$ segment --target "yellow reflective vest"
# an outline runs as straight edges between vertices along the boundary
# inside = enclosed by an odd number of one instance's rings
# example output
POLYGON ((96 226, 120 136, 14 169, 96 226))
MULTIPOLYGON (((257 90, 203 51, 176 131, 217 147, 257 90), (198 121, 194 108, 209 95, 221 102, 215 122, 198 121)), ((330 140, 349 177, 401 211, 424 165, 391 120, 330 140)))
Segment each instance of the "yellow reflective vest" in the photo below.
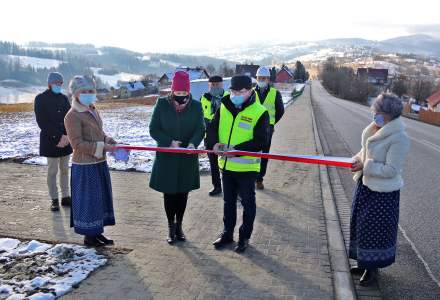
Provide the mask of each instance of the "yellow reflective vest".
MULTIPOLYGON (((201 98, 201 102, 204 115, 204 118, 210 121, 214 118, 215 112, 212 112, 212 107, 211 100, 207 99, 205 95, 205 93, 201 98)), ((225 91, 223 95, 223 97, 229 94, 225 91)))
POLYGON ((271 125, 275 125, 275 117, 276 111, 275 104, 277 91, 274 87, 270 87, 268 92, 264 101, 260 101, 260 99, 257 92, 255 92, 257 101, 258 101, 263 104, 263 105, 267 110, 269 114, 270 118, 270 123, 271 125))
MULTIPOLYGON (((230 146, 234 146, 254 139, 253 134, 255 126, 260 118, 267 109, 256 99, 254 103, 247 107, 234 118, 231 112, 227 109, 225 105, 221 103, 220 110, 220 115, 218 131, 219 137, 219 143, 230 146)), ((225 157, 219 156, 218 162, 221 169, 224 170, 238 172, 259 172, 261 159, 247 156, 231 157, 225 157)))

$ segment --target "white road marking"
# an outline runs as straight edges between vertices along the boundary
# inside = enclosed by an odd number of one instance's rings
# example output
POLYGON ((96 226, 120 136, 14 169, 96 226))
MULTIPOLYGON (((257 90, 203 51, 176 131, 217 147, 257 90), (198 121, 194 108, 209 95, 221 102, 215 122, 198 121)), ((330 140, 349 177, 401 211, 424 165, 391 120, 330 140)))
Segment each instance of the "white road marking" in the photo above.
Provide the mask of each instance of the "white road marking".
POLYGON ((411 139, 424 145, 429 147, 434 150, 438 152, 440 152, 440 145, 435 144, 426 140, 419 140, 413 137, 410 137, 411 139))
POLYGON ((440 287, 440 282, 433 273, 430 268, 428 264, 424 259, 416 247, 414 243, 410 240, 405 231, 401 226, 399 223, 399 230, 400 230, 402 234, 408 242, 420 261, 421 261, 425 268, 428 274, 433 281, 440 287))

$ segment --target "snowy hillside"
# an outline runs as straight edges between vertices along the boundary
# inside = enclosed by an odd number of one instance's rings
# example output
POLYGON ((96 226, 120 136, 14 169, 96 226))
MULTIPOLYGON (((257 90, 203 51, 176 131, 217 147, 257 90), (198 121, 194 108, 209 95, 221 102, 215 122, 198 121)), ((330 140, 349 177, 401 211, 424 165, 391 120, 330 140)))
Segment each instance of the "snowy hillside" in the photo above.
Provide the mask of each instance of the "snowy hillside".
POLYGON ((63 62, 59 60, 43 58, 31 57, 27 56, 7 55, 0 55, 0 59, 2 59, 8 62, 19 62, 21 66, 27 67, 29 66, 38 69, 44 69, 57 68, 63 62))

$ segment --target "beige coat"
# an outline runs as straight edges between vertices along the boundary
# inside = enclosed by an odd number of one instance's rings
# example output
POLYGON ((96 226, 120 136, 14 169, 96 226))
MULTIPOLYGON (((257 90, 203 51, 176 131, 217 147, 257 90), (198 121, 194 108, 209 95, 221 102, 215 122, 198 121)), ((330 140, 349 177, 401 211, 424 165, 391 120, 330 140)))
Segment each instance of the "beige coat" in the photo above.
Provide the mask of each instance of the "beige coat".
POLYGON ((403 185, 403 180, 401 174, 403 165, 410 147, 410 142, 405 130, 405 126, 400 117, 391 121, 378 130, 373 122, 363 130, 362 137, 362 149, 353 158, 363 162, 363 170, 354 174, 354 180, 358 181, 363 174, 363 184, 372 190, 378 192, 390 192, 400 190, 403 185))
POLYGON ((92 112, 75 100, 73 100, 71 108, 65 117, 64 121, 68 137, 73 150, 72 163, 79 164, 93 164, 105 161, 106 157, 104 150, 105 144, 113 144, 116 142, 110 137, 106 136, 103 130, 103 126, 101 118, 97 110, 93 107, 93 111, 96 112, 96 118, 92 112))

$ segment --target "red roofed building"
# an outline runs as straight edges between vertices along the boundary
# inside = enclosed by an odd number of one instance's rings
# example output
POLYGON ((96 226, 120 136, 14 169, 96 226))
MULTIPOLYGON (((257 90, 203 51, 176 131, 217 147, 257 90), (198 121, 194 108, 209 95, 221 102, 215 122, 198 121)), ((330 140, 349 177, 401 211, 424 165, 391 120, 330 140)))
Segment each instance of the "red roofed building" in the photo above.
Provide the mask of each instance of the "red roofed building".
POLYGON ((440 112, 440 90, 437 91, 437 92, 432 95, 427 99, 428 105, 430 110, 437 112, 440 112))
POLYGON ((294 77, 293 72, 286 66, 284 66, 277 72, 276 77, 276 82, 279 83, 291 83, 294 81, 294 77))

